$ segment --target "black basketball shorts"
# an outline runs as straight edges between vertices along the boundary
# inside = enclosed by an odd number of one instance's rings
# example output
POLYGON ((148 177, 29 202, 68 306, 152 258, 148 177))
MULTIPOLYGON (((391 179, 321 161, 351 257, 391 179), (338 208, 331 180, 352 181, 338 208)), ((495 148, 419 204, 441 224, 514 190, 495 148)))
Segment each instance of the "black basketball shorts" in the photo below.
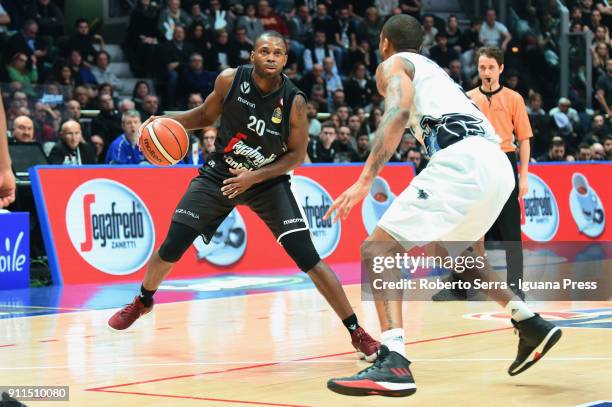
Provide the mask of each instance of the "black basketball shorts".
POLYGON ((236 205, 246 205, 258 215, 265 223, 279 242, 284 235, 302 230, 309 230, 301 208, 297 202, 291 189, 290 178, 286 175, 253 186, 248 190, 235 198, 231 200, 221 193, 222 179, 202 173, 192 180, 188 188, 175 210, 171 221, 188 225, 200 233, 207 244, 211 240, 216 230, 236 205))

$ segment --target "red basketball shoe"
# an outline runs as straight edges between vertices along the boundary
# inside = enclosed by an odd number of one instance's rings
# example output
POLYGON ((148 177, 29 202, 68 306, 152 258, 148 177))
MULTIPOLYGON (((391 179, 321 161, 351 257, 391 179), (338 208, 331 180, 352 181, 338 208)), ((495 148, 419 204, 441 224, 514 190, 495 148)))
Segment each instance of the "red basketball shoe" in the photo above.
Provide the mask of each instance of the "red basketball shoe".
POLYGON ((360 327, 351 333, 352 344, 360 358, 365 360, 369 362, 372 362, 376 360, 380 347, 380 343, 374 339, 361 327, 360 327))
POLYGON ((153 309, 154 303, 152 303, 150 307, 146 307, 137 295, 132 303, 128 304, 118 311, 109 319, 108 324, 109 327, 115 330, 124 330, 128 328, 140 317, 148 313, 153 309))

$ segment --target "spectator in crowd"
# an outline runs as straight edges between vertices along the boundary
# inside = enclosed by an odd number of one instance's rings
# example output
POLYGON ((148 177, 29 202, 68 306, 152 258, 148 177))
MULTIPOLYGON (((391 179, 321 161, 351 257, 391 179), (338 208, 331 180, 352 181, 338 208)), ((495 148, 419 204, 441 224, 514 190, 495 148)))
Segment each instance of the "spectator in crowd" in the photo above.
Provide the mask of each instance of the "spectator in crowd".
POLYGON ((38 102, 35 106, 34 114, 35 122, 35 139, 42 144, 55 141, 57 137, 60 126, 61 118, 61 114, 53 109, 50 105, 38 102))
POLYGON ((253 45, 246 35, 246 29, 243 27, 238 27, 235 31, 235 38, 229 44, 229 57, 231 66, 235 67, 246 64, 250 64, 250 56, 253 49, 253 45))
POLYGON ((64 104, 64 110, 63 121, 74 120, 81 124, 81 129, 83 136, 87 139, 89 139, 91 132, 91 122, 82 122, 81 117, 81 106, 77 100, 71 99, 64 104))
POLYGON ((69 60, 69 65, 72 71, 72 77, 74 77, 77 85, 98 84, 96 79, 89 67, 84 64, 81 54, 78 50, 71 50, 69 60))
POLYGON ((135 83, 132 95, 132 100, 134 101, 136 110, 141 110, 143 101, 146 96, 151 93, 151 90, 148 82, 142 80, 135 83))
POLYGON ((497 21, 496 20, 496 13, 495 9, 489 9, 486 11, 485 24, 481 25, 479 36, 480 41, 483 45, 491 47, 500 47, 505 53, 508 43, 511 41, 512 37, 509 31, 505 25, 497 21))
POLYGON ((197 53, 193 53, 190 58, 189 68, 185 72, 183 76, 183 80, 181 81, 183 90, 187 93, 197 93, 202 95, 205 97, 209 95, 213 89, 216 73, 206 71, 203 67, 203 56, 197 53))
POLYGON ((445 35, 446 33, 448 43, 447 45, 451 48, 458 54, 462 52, 461 41, 462 33, 459 28, 459 24, 457 16, 452 14, 448 17, 445 31, 445 35))
MULTIPOLYGON (((350 17, 349 9, 347 4, 341 4, 337 10, 336 17, 333 21, 332 26, 333 36, 332 41, 339 57, 338 64, 340 68, 347 57, 349 49, 355 49, 357 42, 357 38, 358 22, 350 17)), ((345 73, 346 69, 341 70, 345 73)), ((344 64, 349 68, 347 64, 344 64)))
POLYGON ((47 55, 47 50, 48 46, 46 42, 38 37, 39 27, 35 20, 29 19, 24 22, 22 30, 9 38, 6 47, 3 51, 4 57, 11 57, 17 53, 21 53, 25 54, 29 57, 34 54, 39 62, 47 55))
POLYGON ((92 121, 92 134, 97 134, 104 138, 106 147, 122 132, 121 121, 121 117, 119 113, 115 108, 114 101, 110 95, 103 95, 99 98, 100 106, 100 112, 92 121))
POLYGON ((577 161, 590 161, 592 157, 591 147, 587 144, 585 143, 581 143, 578 147, 576 158, 577 161))
POLYGON ((526 107, 533 134, 531 142, 532 157, 538 157, 544 154, 548 148, 550 141, 550 128, 551 118, 546 113, 542 107, 542 97, 540 93, 532 92, 529 96, 528 103, 526 107))
POLYGON ((97 54, 96 59, 96 64, 91 69, 91 71, 96 80, 98 84, 108 83, 112 86, 115 91, 120 92, 124 91, 124 85, 120 79, 109 69, 110 59, 110 54, 103 50, 97 54))
POLYGON ((86 110, 94 109, 96 108, 93 101, 90 100, 90 93, 88 89, 84 86, 78 86, 74 88, 73 94, 73 98, 79 102, 81 109, 86 110))
POLYGON ((606 153, 604 147, 601 143, 597 142, 591 145, 591 155, 593 160, 597 161, 601 161, 606 160, 606 153))
MULTIPOLYGON (((317 85, 323 88, 325 94, 326 82, 324 76, 323 77, 324 71, 323 65, 319 64, 316 64, 304 75, 299 83, 299 88, 303 90, 307 95, 313 92, 315 86, 317 85)), ((322 110, 320 106, 320 111, 327 112, 327 110, 322 110)))
POLYGON ((448 40, 446 32, 438 32, 435 37, 436 45, 430 48, 430 58, 437 63, 440 67, 444 68, 448 68, 451 61, 459 59, 459 54, 452 48, 448 47, 448 40))
POLYGON ((0 3, 0 46, 3 46, 7 38, 7 32, 11 23, 11 19, 10 16, 2 6, 0 3))
POLYGON ((310 99, 307 104, 307 117, 309 125, 308 131, 311 138, 316 137, 320 134, 321 130, 321 122, 317 119, 318 109, 319 103, 310 99))
POLYGON ((297 6, 297 11, 295 15, 291 17, 288 23, 288 29, 289 29, 291 38, 301 44, 306 44, 312 37, 314 28, 312 18, 309 12, 309 7, 305 4, 297 6))
POLYGON ((245 28, 247 37, 249 38, 252 43, 264 32, 264 28, 262 23, 260 19, 256 16, 257 11, 255 5, 251 3, 248 3, 245 8, 245 14, 239 17, 237 22, 237 26, 245 28))
POLYGON ((610 45, 604 42, 598 42, 591 48, 592 58, 593 76, 596 81, 600 77, 606 73, 606 67, 607 61, 610 57, 610 45))
POLYGON ((37 59, 34 54, 30 56, 31 63, 31 67, 28 67, 28 56, 23 53, 17 53, 11 58, 11 62, 7 69, 8 76, 11 81, 19 82, 22 86, 23 91, 30 97, 35 97, 36 93, 33 87, 38 81, 37 59))
POLYGON ((612 135, 608 135, 604 138, 603 143, 606 160, 611 161, 612 161, 612 135))
MULTIPOLYGON (((333 36, 333 20, 329 14, 328 16, 328 9, 327 5, 323 2, 318 2, 316 7, 316 11, 313 17, 313 25, 315 34, 314 36, 315 42, 317 39, 317 32, 321 32, 325 34, 326 42, 331 44, 331 40, 333 36)), ((322 63, 322 58, 317 61, 322 63)))
POLYGON ((221 72, 223 70, 229 67, 231 62, 230 60, 229 37, 228 32, 224 30, 215 31, 215 39, 211 47, 207 61, 207 69, 211 71, 221 72))
POLYGON ((370 138, 370 144, 373 144, 376 129, 377 129, 379 124, 382 117, 382 109, 376 107, 371 110, 367 121, 365 121, 362 125, 361 131, 369 134, 370 138))
POLYGON ((424 160, 420 149, 413 147, 408 150, 407 157, 407 161, 413 163, 415 167, 416 173, 418 174, 423 170, 425 162, 424 160))
POLYGON ((356 145, 356 141, 351 136, 351 132, 349 126, 343 125, 338 128, 338 135, 336 140, 334 141, 333 146, 336 152, 334 159, 334 162, 339 163, 353 162, 357 160, 356 145))
POLYGON ((151 116, 157 116, 161 114, 159 106, 159 99, 156 95, 148 94, 144 99, 142 105, 141 116, 145 121, 151 116))
POLYGON ((591 125, 591 129, 588 137, 592 142, 596 142, 604 139, 607 135, 612 134, 612 130, 609 125, 606 121, 603 115, 597 114, 593 116, 591 125))
POLYGON ((84 61, 89 64, 93 64, 95 62, 98 52, 93 45, 96 41, 103 49, 104 41, 102 36, 98 34, 91 34, 89 24, 86 19, 76 19, 75 25, 76 31, 70 38, 64 47, 66 56, 72 50, 79 50, 84 61))
POLYGON ((71 87, 76 86, 76 81, 73 76, 72 71, 69 65, 63 63, 61 64, 57 64, 55 70, 54 77, 55 81, 62 86, 71 87))
POLYGON ((119 109, 119 113, 123 114, 125 112, 129 110, 135 110, 135 104, 131 99, 125 98, 121 100, 120 101, 118 105, 119 109))
MULTIPOLYGON (((332 111, 336 111, 342 107, 346 107, 347 106, 346 101, 346 96, 343 89, 337 89, 332 93, 332 97, 331 106, 332 111)), ((347 107, 346 109, 346 115, 343 115, 344 121, 348 120, 348 114, 349 112, 347 107)))
POLYGON ((187 109, 190 110, 195 108, 203 104, 204 99, 200 93, 192 93, 188 95, 187 104, 187 109))
POLYGON ((34 128, 34 124, 32 120, 27 116, 19 116, 14 119, 13 129, 11 134, 12 136, 9 140, 10 142, 31 143, 35 142, 34 128))
POLYGON ((165 87, 166 107, 170 109, 177 109, 177 90, 179 83, 180 72, 188 66, 190 56, 193 52, 191 44, 185 41, 185 30, 182 26, 178 25, 174 29, 174 34, 171 41, 166 42, 160 46, 160 54, 162 63, 163 75, 163 79, 165 82, 165 87))
POLYGON ((606 74, 600 76, 595 85, 596 94, 596 98, 599 104, 600 110, 603 113, 607 115, 605 116, 611 117, 610 107, 612 106, 612 59, 608 59, 606 62, 606 74))
POLYGON ((258 15, 263 25, 264 30, 273 30, 279 33, 284 36, 289 36, 289 31, 285 22, 283 18, 276 14, 274 10, 270 6, 268 0, 259 0, 258 5, 258 15))
POLYGON ((567 98, 563 97, 559 99, 557 107, 552 108, 549 112, 549 116, 554 118, 560 132, 566 136, 573 135, 575 138, 575 133, 580 127, 580 118, 577 110, 571 107, 571 101, 567 98), (567 117, 567 120, 563 117, 567 117))
POLYGON ((234 30, 233 21, 235 17, 231 12, 229 13, 223 9, 220 0, 209 0, 209 6, 207 10, 212 27, 214 31, 226 30, 228 33, 234 30))
POLYGON ((566 154, 565 142, 560 136, 555 136, 551 141, 548 153, 542 156, 537 159, 538 162, 547 162, 564 161, 568 161, 568 158, 566 154))
POLYGON ((377 8, 375 7, 370 7, 366 9, 365 19, 362 25, 362 30, 366 40, 374 49, 378 49, 379 41, 380 37, 380 33, 384 24, 384 20, 381 18, 377 8))
POLYGON ((435 40, 438 30, 434 25, 434 15, 428 14, 423 16, 423 30, 424 32, 422 46, 422 54, 429 56, 430 48, 434 46, 436 41, 435 40))
POLYGON ((358 135, 356 139, 356 143, 357 147, 355 156, 353 157, 354 161, 352 162, 365 162, 369 156, 370 150, 370 140, 368 134, 363 133, 358 135))
POLYGON ((355 141, 355 143, 360 132, 361 124, 362 124, 360 119, 358 115, 354 114, 350 116, 349 117, 348 122, 348 126, 350 130, 351 134, 351 136, 355 141))
POLYGON ((8 108, 6 112, 7 118, 7 123, 12 123, 15 118, 21 115, 31 116, 30 115, 27 95, 22 91, 15 91, 12 97, 8 108))
POLYGON ((122 45, 124 51, 134 75, 141 77, 147 75, 151 75, 150 67, 154 65, 154 58, 158 44, 158 36, 160 35, 157 30, 158 12, 156 8, 151 4, 151 0, 138 0, 137 5, 130 15, 130 18, 126 37, 122 45))
POLYGON ((323 75, 328 95, 331 101, 331 95, 335 90, 339 89, 343 89, 343 85, 342 80, 340 76, 336 67, 334 59, 330 57, 325 57, 323 63, 324 70, 323 75))
POLYGON ((304 63, 304 70, 307 72, 313 71, 315 65, 318 64, 322 65, 325 58, 330 58, 335 61, 334 53, 327 43, 327 37, 325 31, 317 30, 314 35, 314 41, 311 46, 307 47, 304 51, 303 57, 304 63))
POLYGON ((390 16, 399 6, 399 1, 397 0, 374 0, 374 4, 377 8, 378 9, 381 16, 386 17, 390 16))
POLYGON ((339 106, 335 109, 339 119, 340 125, 345 126, 349 125, 348 124, 348 120, 350 116, 350 110, 348 106, 344 104, 339 106))
POLYGON ((133 110, 123 113, 121 123, 123 133, 116 138, 109 147, 106 156, 105 162, 108 164, 146 164, 147 162, 138 145, 138 130, 141 124, 141 117, 138 111, 133 110))
POLYGON ((105 145, 104 140, 101 136, 97 135, 92 135, 90 139, 90 143, 95 153, 96 161, 97 164, 104 164, 105 159, 104 155, 105 145))
POLYGON ((33 18, 38 24, 40 29, 39 33, 41 36, 58 37, 64 34, 64 17, 61 9, 50 0, 35 0, 28 10, 27 15, 33 18))
POLYGON ((355 64, 360 63, 364 64, 368 73, 374 77, 379 61, 374 48, 370 44, 366 39, 362 39, 358 41, 357 46, 349 50, 348 56, 346 59, 346 66, 351 69, 354 68, 355 64))
POLYGON ((74 120, 68 120, 61 126, 60 137, 51 150, 49 157, 50 164, 69 165, 97 164, 96 154, 91 146, 83 141, 80 123, 74 120))
POLYGON ((172 41, 175 35, 176 27, 181 27, 184 29, 189 26, 192 22, 190 15, 180 7, 180 0, 167 0, 167 6, 160 12, 157 25, 160 36, 168 41, 172 41))
POLYGON ((330 122, 324 122, 322 126, 321 132, 318 138, 312 138, 309 142, 307 150, 308 156, 312 163, 333 163, 337 152, 333 146, 335 139, 336 141, 337 133, 336 128, 334 124, 330 122))
POLYGON ((467 80, 464 77, 462 70, 462 65, 460 60, 457 59, 450 61, 448 68, 449 74, 452 80, 463 88, 469 88, 467 80))
POLYGON ((358 107, 365 107, 371 98, 372 93, 376 90, 374 82, 368 78, 368 73, 365 64, 358 62, 354 66, 344 88, 347 102, 349 103, 350 107, 354 109, 358 107))
POLYGON ((421 11, 422 5, 421 0, 402 0, 399 2, 399 6, 403 14, 407 14, 412 16, 419 21, 421 17, 421 11))
POLYGON ((199 22, 193 24, 189 27, 187 38, 191 44, 194 52, 196 52, 204 56, 210 54, 211 45, 208 39, 208 32, 203 24, 199 22))

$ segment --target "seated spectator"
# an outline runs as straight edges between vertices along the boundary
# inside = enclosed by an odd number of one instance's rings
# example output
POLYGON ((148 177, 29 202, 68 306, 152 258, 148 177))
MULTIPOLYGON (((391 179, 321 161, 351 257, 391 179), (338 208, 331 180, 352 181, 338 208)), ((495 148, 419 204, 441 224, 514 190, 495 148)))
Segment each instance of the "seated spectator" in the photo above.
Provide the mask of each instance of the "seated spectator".
POLYGON ((337 139, 333 142, 333 147, 336 151, 336 154, 334 158, 334 162, 339 163, 353 162, 357 159, 356 150, 356 141, 351 136, 351 132, 348 126, 340 126, 338 130, 338 135, 337 139))
POLYGON ((321 122, 317 119, 318 109, 318 102, 311 100, 309 100, 307 104, 307 117, 309 125, 308 131, 311 138, 316 137, 320 134, 321 130, 321 122))
POLYGON ((98 34, 91 34, 89 24, 86 19, 76 19, 75 26, 76 31, 69 39, 64 47, 65 53, 68 57, 71 50, 78 50, 86 63, 90 64, 94 64, 98 52, 94 47, 94 42, 98 42, 103 49, 104 45, 104 41, 102 36, 98 34))
POLYGON ((369 134, 370 138, 370 144, 374 143, 375 132, 379 125, 382 118, 383 113, 380 108, 374 108, 370 113, 367 121, 362 123, 361 132, 365 132, 369 134))
POLYGON ((307 149, 308 157, 312 163, 330 163, 334 162, 336 151, 333 146, 333 144, 336 139, 337 134, 335 125, 329 121, 322 124, 322 129, 319 137, 312 138, 309 142, 307 149))
POLYGON ((365 162, 369 156, 370 150, 370 140, 368 134, 363 133, 356 137, 357 148, 356 149, 356 154, 353 158, 353 162, 365 162))
POLYGON ((187 109, 190 110, 195 108, 203 104, 204 100, 201 94, 199 93, 192 93, 188 96, 187 103, 187 109))
POLYGON ((84 86, 76 86, 73 93, 73 98, 79 102, 81 109, 86 110, 96 109, 97 107, 94 102, 90 99, 90 93, 88 89, 84 86))
POLYGON ((162 10, 159 15, 157 27, 161 37, 169 41, 173 39, 175 28, 180 26, 184 29, 191 25, 192 21, 190 15, 180 7, 180 0, 167 0, 167 7, 162 10))
POLYGON ((261 19, 258 18, 256 14, 257 14, 256 6, 252 3, 248 3, 245 8, 245 14, 239 17, 237 23, 237 27, 244 27, 246 31, 246 35, 253 44, 259 36, 264 32, 264 28, 261 19))
POLYGON ((215 38, 210 49, 206 67, 209 71, 220 72, 230 66, 230 60, 229 37, 228 32, 224 30, 215 31, 215 38))
POLYGON ((566 154, 565 141, 561 137, 555 136, 552 140, 550 144, 548 153, 544 155, 537 158, 537 162, 549 162, 564 161, 568 161, 568 158, 566 154))
POLYGON ((480 29, 479 36, 480 41, 483 45, 493 47, 500 47, 505 53, 508 43, 511 41, 512 37, 509 31, 505 25, 497 21, 496 20, 496 10, 491 8, 486 11, 485 24, 482 25, 480 29))
POLYGON ((354 114, 350 116, 349 117, 348 122, 348 126, 351 132, 351 137, 355 140, 357 140, 357 136, 359 135, 362 122, 358 114, 354 114))
MULTIPOLYGON (((303 58, 304 68, 305 72, 312 72, 317 64, 321 64, 321 69, 324 59, 327 57, 334 59, 335 63, 334 53, 327 43, 326 32, 317 29, 314 34, 314 42, 304 50, 303 58)), ((308 91, 308 88, 303 90, 308 91)))
POLYGON ((597 81, 595 85, 596 94, 596 98, 598 102, 600 107, 600 111, 610 117, 612 116, 610 109, 612 105, 612 59, 608 59, 606 62, 606 75, 601 75, 597 81))
POLYGON ((190 16, 192 20, 192 24, 190 26, 192 27, 198 23, 204 30, 209 30, 213 29, 214 20, 212 22, 210 16, 206 15, 202 10, 201 4, 195 1, 191 6, 190 16))
POLYGON ((606 121, 603 115, 597 114, 593 116, 591 127, 591 130, 588 137, 592 144, 594 142, 603 141, 606 136, 612 133, 612 131, 609 125, 606 121))
POLYGON ((590 161, 592 158, 592 153, 591 148, 588 144, 584 143, 583 143, 578 146, 576 157, 577 162, 578 161, 590 161))
POLYGON ((12 97, 8 107, 6 110, 6 115, 7 123, 12 123, 16 117, 23 115, 30 116, 28 100, 27 96, 24 92, 20 91, 15 91, 12 97))
POLYGON ((134 111, 128 111, 123 114, 121 122, 124 133, 118 136, 109 147, 106 156, 106 164, 148 164, 138 145, 138 130, 141 124, 140 112, 134 111))
POLYGON ((154 66, 155 56, 158 44, 158 33, 157 29, 158 11, 156 6, 149 0, 138 0, 136 6, 130 15, 129 23, 126 37, 122 44, 122 46, 133 74, 139 77, 152 75, 151 67, 154 66))
POLYGON ((468 83, 463 74, 461 61, 457 59, 450 61, 448 68, 449 75, 453 81, 459 85, 464 89, 468 88, 468 83))
POLYGON ((120 101, 118 105, 119 107, 119 112, 122 114, 127 111, 130 110, 135 110, 135 103, 130 99, 125 98, 120 101))
POLYGON ((612 135, 608 135, 604 138, 603 142, 604 150, 606 158, 606 160, 611 161, 612 161, 612 135))
POLYGON ((39 32, 41 36, 58 37, 64 34, 64 17, 61 9, 50 0, 35 0, 29 9, 27 10, 26 15, 33 17, 38 24, 40 28, 39 32))
POLYGON ((344 87, 345 91, 345 95, 350 107, 353 109, 366 106, 371 98, 372 93, 376 92, 376 85, 372 80, 368 78, 366 67, 363 63, 356 63, 344 87))
POLYGON ((448 46, 454 50, 458 54, 462 52, 461 43, 462 31, 458 28, 459 26, 458 19, 456 15, 452 14, 448 17, 445 31, 448 41, 448 46))
POLYGON ((415 167, 416 173, 418 174, 422 171, 425 166, 425 161, 422 155, 421 150, 415 147, 408 149, 407 157, 407 161, 413 163, 415 167))
POLYGON ((83 62, 82 56, 78 50, 71 50, 69 60, 68 62, 69 66, 72 71, 72 75, 75 79, 76 84, 79 85, 93 84, 97 85, 98 83, 95 77, 92 72, 83 62))
MULTIPOLYGON (((346 95, 343 89, 337 89, 332 93, 331 108, 331 109, 336 111, 342 107, 347 107, 346 112, 348 112, 348 109, 346 101, 346 95)), ((348 120, 348 115, 346 115, 342 118, 348 120)))
POLYGON ((459 58, 459 54, 452 48, 448 47, 448 40, 446 32, 439 32, 435 37, 436 45, 430 48, 430 58, 437 63, 440 67, 445 68, 449 68, 450 62, 459 58))
POLYGON ((215 152, 215 144, 217 133, 217 128, 211 126, 203 129, 203 147, 201 152, 201 156, 199 161, 201 165, 205 163, 210 159, 211 154, 215 152))
POLYGON ((362 23, 362 35, 367 42, 377 51, 380 39, 380 33, 384 24, 384 19, 380 15, 379 10, 375 7, 367 7, 365 14, 365 18, 362 23))
POLYGON ((97 135, 92 135, 90 139, 90 143, 92 146, 94 150, 96 158, 96 163, 100 164, 104 164, 105 158, 103 152, 104 154, 105 147, 104 140, 101 136, 97 135))
POLYGON ((100 104, 100 112, 92 121, 92 134, 98 134, 104 139, 106 147, 122 132, 121 117, 119 113, 115 108, 114 101, 110 95, 103 95, 99 98, 100 104))
POLYGON ((61 85, 64 86, 73 88, 76 84, 76 80, 73 76, 72 69, 66 64, 57 64, 55 69, 54 76, 54 80, 61 85))
POLYGON ((235 35, 233 41, 230 41, 229 46, 229 53, 230 65, 234 67, 246 64, 250 64, 250 56, 253 49, 253 45, 248 38, 246 34, 246 29, 243 27, 238 27, 235 31, 235 35))
POLYGON ((591 155, 593 160, 598 161, 602 161, 606 160, 606 153, 604 148, 602 144, 597 142, 598 143, 593 143, 591 146, 591 155))
POLYGON ((203 63, 203 56, 197 52, 191 55, 188 69, 184 72, 182 82, 181 80, 182 88, 187 94, 194 93, 202 94, 205 99, 212 91, 217 74, 215 73, 204 70, 203 63))
POLYGON ((318 103, 318 111, 322 113, 328 113, 329 109, 324 86, 319 84, 315 84, 312 88, 310 95, 310 100, 314 101, 318 103))
POLYGON ((259 0, 258 5, 258 15, 263 25, 264 30, 273 30, 279 33, 284 36, 289 36, 289 31, 284 19, 278 15, 276 13, 269 4, 268 0, 259 0))
POLYGON ((323 77, 324 71, 322 64, 315 64, 310 72, 309 71, 303 76, 298 85, 301 90, 308 94, 312 93, 315 85, 323 87, 325 93, 326 82, 324 76, 323 77))
POLYGON ((423 32, 422 53, 427 56, 431 55, 430 54, 430 50, 435 44, 435 38, 438 33, 438 29, 434 25, 434 18, 432 14, 428 14, 423 16, 423 22, 422 20, 423 28, 423 32))
POLYGON ((340 125, 345 126, 349 125, 348 124, 348 120, 350 116, 350 110, 348 106, 346 105, 340 105, 336 110, 336 115, 337 113, 339 119, 340 125))
POLYGON ((165 100, 167 108, 172 109, 177 108, 177 91, 180 73, 189 65, 189 59, 193 51, 190 43, 185 42, 185 29, 181 26, 176 26, 174 30, 174 35, 171 41, 166 42, 160 46, 159 53, 161 57, 162 69, 162 78, 165 82, 165 100))
POLYGON ((49 142, 54 142, 57 138, 61 120, 61 113, 55 110, 49 105, 38 102, 35 106, 34 116, 35 118, 35 139, 42 144, 49 142))
POLYGON ((68 120, 61 127, 60 138, 53 147, 49 155, 49 160, 50 164, 69 165, 97 164, 95 153, 91 146, 83 141, 80 123, 74 120, 68 120))
POLYGON ((29 60, 31 55, 35 55, 38 62, 42 62, 42 60, 47 54, 48 45, 44 40, 38 37, 39 27, 35 20, 29 19, 24 22, 21 31, 16 33, 9 38, 6 47, 3 51, 5 58, 11 57, 17 53, 21 53, 26 54, 29 60))
POLYGON ((559 99, 557 107, 553 108, 549 111, 549 116, 553 117, 560 132, 566 136, 573 135, 575 138, 575 133, 580 130, 580 118, 576 109, 571 107, 571 101, 567 98, 563 97, 559 99), (566 120, 562 117, 564 116, 568 119, 566 120))
POLYGON ((528 101, 526 108, 528 115, 539 116, 543 116, 547 113, 542 108, 542 103, 543 103, 541 94, 536 92, 532 92, 529 96, 528 101))
POLYGON ((325 81, 325 85, 328 93, 328 96, 331 101, 331 96, 334 91, 338 89, 343 89, 343 84, 335 64, 334 58, 326 57, 323 64, 324 68, 323 77, 325 81))
POLYGON ((91 68, 91 72, 99 84, 106 83, 110 84, 116 92, 121 92, 124 90, 124 85, 122 81, 109 69, 110 59, 110 54, 103 50, 97 54, 96 59, 96 64, 91 68))
POLYGON ((77 121, 81 126, 81 130, 83 135, 85 139, 89 139, 91 132, 91 122, 89 121, 82 122, 81 118, 81 108, 79 102, 75 100, 70 100, 64 104, 64 110, 63 119, 64 121, 73 120, 77 121))
POLYGON ((354 49, 350 49, 346 61, 347 66, 353 67, 358 63, 365 65, 366 69, 370 76, 374 76, 379 62, 376 53, 375 49, 369 44, 367 40, 362 39, 354 49))
POLYGON ((9 141, 13 142, 26 143, 31 143, 35 142, 34 131, 34 123, 29 117, 25 116, 18 116, 13 123, 13 129, 9 141))
POLYGON ((132 94, 132 99, 135 104, 136 110, 141 110, 143 101, 146 95, 150 94, 151 90, 148 81, 140 81, 136 82, 132 94))
POLYGON ((220 0, 209 0, 207 12, 211 21, 212 29, 216 31, 224 30, 228 32, 232 32, 234 28, 233 25, 233 21, 234 17, 232 13, 229 13, 225 10, 224 10, 220 0))
POLYGON ((145 97, 142 106, 142 110, 140 111, 142 119, 147 120, 151 116, 157 116, 162 114, 159 108, 159 100, 157 96, 150 94, 145 97))
POLYGON ((12 81, 21 83, 23 91, 30 97, 36 97, 36 93, 32 85, 37 83, 38 79, 37 61, 35 56, 31 54, 31 68, 28 67, 28 58, 26 54, 18 53, 11 58, 11 64, 6 68, 10 80, 12 81))

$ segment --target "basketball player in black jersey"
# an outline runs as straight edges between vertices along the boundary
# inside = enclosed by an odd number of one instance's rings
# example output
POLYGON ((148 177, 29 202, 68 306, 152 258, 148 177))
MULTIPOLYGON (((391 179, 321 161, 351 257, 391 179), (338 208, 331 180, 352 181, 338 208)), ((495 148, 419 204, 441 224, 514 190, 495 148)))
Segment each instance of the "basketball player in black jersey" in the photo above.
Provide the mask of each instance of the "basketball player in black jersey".
MULTIPOLYGON (((216 80, 213 91, 200 106, 172 117, 190 131, 212 125, 220 116, 220 127, 216 142, 216 151, 191 182, 174 213, 167 237, 159 249, 151 258, 141 288, 141 294, 131 303, 113 315, 108 323, 111 328, 121 330, 128 328, 141 316, 153 309, 153 295, 167 274, 199 235, 208 243, 219 226, 236 205, 247 205, 263 220, 286 251, 302 271, 306 272, 350 332, 352 343, 361 357, 369 361, 376 360, 379 343, 361 328, 346 296, 335 274, 320 258, 313 244, 307 223, 291 191, 289 172, 304 162, 308 139, 308 127, 305 95, 281 72, 287 61, 287 52, 283 36, 268 30, 258 38, 251 56, 252 65, 224 70, 216 80)), ((142 126, 155 119, 151 117, 142 126)))

